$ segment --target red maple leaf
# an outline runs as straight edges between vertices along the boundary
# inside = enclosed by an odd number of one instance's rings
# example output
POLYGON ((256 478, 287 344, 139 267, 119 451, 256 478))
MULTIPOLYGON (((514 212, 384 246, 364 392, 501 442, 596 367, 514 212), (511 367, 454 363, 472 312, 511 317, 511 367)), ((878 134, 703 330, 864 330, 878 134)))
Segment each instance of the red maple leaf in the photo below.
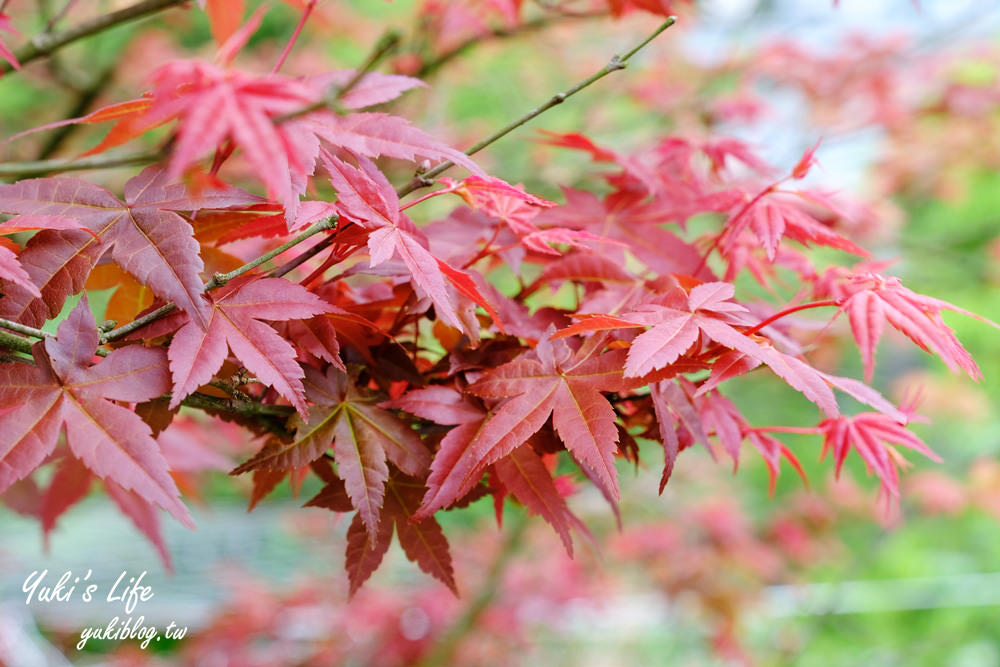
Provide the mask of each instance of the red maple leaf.
POLYGON ((260 468, 284 470, 305 465, 317 459, 332 446, 338 474, 343 481, 352 505, 356 508, 374 546, 376 541, 386 482, 390 476, 387 459, 408 475, 419 476, 425 473, 431 460, 430 453, 416 433, 404 422, 390 413, 372 404, 375 399, 360 392, 344 372, 330 366, 325 374, 306 366, 304 383, 307 397, 314 405, 308 420, 297 417, 292 421, 296 434, 292 441, 269 444, 257 455, 234 470, 233 475, 260 468))
POLYGON ((106 189, 79 179, 65 178, 30 179, 0 186, 0 211, 20 215, 35 227, 44 229, 30 239, 19 259, 35 286, 35 291, 16 285, 7 290, 0 302, 0 316, 31 326, 40 326, 45 320, 58 314, 68 296, 81 290, 90 270, 105 251, 126 271, 161 297, 172 301, 199 322, 204 323, 209 312, 201 297, 203 287, 200 276, 203 266, 191 226, 175 212, 248 205, 260 199, 235 188, 192 195, 180 184, 168 184, 162 169, 151 166, 126 183, 124 203, 106 189), (67 225, 67 221, 75 221, 77 229, 67 225))
MULTIPOLYGON (((749 357, 754 362, 746 362, 733 355, 725 356, 718 373, 726 373, 729 366, 740 361, 735 369, 742 373, 759 363, 765 364, 777 375, 816 404, 831 418, 840 414, 831 384, 868 404, 896 415, 897 411, 873 390, 862 391, 845 379, 823 374, 801 360, 778 350, 762 337, 747 335, 735 327, 747 324, 745 307, 731 300, 736 290, 731 283, 715 282, 697 285, 685 296, 681 290, 674 290, 661 296, 659 302, 642 305, 619 317, 604 315, 590 316, 558 332, 554 337, 561 338, 574 334, 628 328, 652 327, 632 340, 624 370, 625 377, 639 378, 674 364, 704 337, 724 347, 749 357)), ((710 388, 718 382, 710 379, 710 388)))
MULTIPOLYGON (((432 516, 418 521, 415 515, 426 489, 421 481, 392 470, 385 486, 386 494, 376 534, 372 536, 367 530, 360 512, 356 514, 348 530, 345 567, 350 585, 350 595, 354 594, 379 566, 390 544, 394 529, 401 547, 409 560, 417 564, 422 570, 443 582, 457 595, 449 546, 439 523, 432 516)), ((342 482, 336 480, 325 487, 307 506, 318 506, 340 512, 349 511, 350 507, 342 482)))
POLYGON ((870 380, 874 369, 875 349, 883 333, 884 323, 888 322, 926 352, 937 354, 952 371, 965 370, 974 380, 982 377, 978 366, 941 318, 941 310, 957 312, 980 320, 998 328, 997 324, 944 301, 916 293, 904 287, 899 279, 868 272, 848 275, 841 284, 820 283, 820 290, 838 298, 840 303, 838 313, 847 313, 855 340, 858 344, 865 367, 865 377, 870 380))
POLYGON ((242 277, 211 294, 206 305, 208 312, 205 327, 183 315, 153 324, 161 334, 187 320, 171 340, 168 353, 173 384, 170 406, 177 407, 182 399, 210 380, 221 367, 230 349, 249 371, 290 401, 301 415, 308 414, 301 379, 304 373, 297 362, 294 348, 269 325, 260 320, 277 321, 308 318, 331 310, 325 302, 300 286, 283 279, 242 277))
MULTIPOLYGON (((579 521, 570 511, 549 470, 542 458, 534 451, 530 440, 516 448, 507 455, 494 463, 492 468, 505 492, 509 492, 531 512, 539 515, 553 527, 562 540, 568 553, 572 556, 572 541, 569 531, 570 524, 579 521)), ((456 439, 461 439, 466 431, 480 428, 486 415, 484 410, 462 393, 453 388, 444 386, 433 386, 411 391, 384 405, 403 410, 438 424, 459 426, 449 433, 442 442, 442 448, 451 449, 456 439)))
POLYGON ((35 365, 19 362, 0 365, 0 404, 13 407, 0 415, 0 492, 31 473, 54 449, 63 430, 70 453, 97 477, 110 481, 163 508, 188 527, 193 527, 189 514, 178 498, 179 493, 168 472, 168 466, 149 428, 138 415, 114 401, 145 401, 161 395, 170 388, 165 351, 135 345, 117 349, 96 365, 90 365, 98 343, 98 331, 85 298, 59 327, 57 336, 36 344, 32 349, 35 365))
POLYGON ((919 438, 897 422, 885 415, 877 413, 863 413, 851 417, 843 416, 821 422, 818 427, 824 437, 823 453, 832 451, 837 475, 839 476, 843 463, 852 447, 863 459, 870 473, 874 472, 881 482, 881 489, 891 497, 899 497, 898 468, 909 464, 891 445, 902 446, 919 452, 935 462, 941 462, 940 458, 919 438))
POLYGON ((435 257, 419 240, 416 228, 400 211, 398 197, 386 178, 371 161, 361 156, 356 156, 359 167, 355 167, 324 150, 321 157, 330 175, 331 182, 338 194, 337 207, 345 217, 371 230, 367 240, 371 266, 375 267, 396 255, 402 260, 418 293, 429 298, 434 304, 436 314, 449 325, 472 336, 478 335, 479 324, 464 321, 458 312, 456 290, 494 314, 490 305, 479 292, 475 284, 466 272, 453 268, 435 257))
POLYGON ((565 343, 542 340, 535 350, 489 372, 465 390, 469 393, 486 398, 503 399, 481 422, 464 423, 448 433, 435 457, 427 483, 429 490, 417 516, 424 517, 462 497, 475 485, 486 466, 508 455, 542 427, 551 414, 556 432, 585 472, 589 472, 609 498, 617 500, 619 493, 614 461, 618 436, 613 408, 600 392, 624 390, 628 384, 622 377, 623 352, 596 355, 585 347, 574 354, 565 343))

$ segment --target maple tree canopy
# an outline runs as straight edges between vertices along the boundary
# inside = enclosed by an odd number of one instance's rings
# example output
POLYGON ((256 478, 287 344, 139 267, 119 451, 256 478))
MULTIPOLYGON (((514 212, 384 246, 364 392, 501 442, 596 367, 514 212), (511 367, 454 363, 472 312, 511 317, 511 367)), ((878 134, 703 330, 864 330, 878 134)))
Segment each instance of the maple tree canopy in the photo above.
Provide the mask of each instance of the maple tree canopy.
MULTIPOLYGON (((236 424, 255 444, 231 474, 252 477, 254 506, 284 479, 318 478, 324 489, 305 504, 353 515, 347 534, 346 571, 353 594, 379 565, 394 536, 411 562, 458 592, 450 551, 437 514, 489 496, 500 511, 510 501, 548 522, 569 554, 586 527, 570 510, 574 479, 594 486, 615 511, 630 489, 618 472, 622 461, 637 462, 639 440, 663 446, 661 492, 692 446, 738 463, 746 445, 764 459, 774 483, 784 460, 801 473, 795 449, 780 441, 783 431, 816 436, 816 450, 831 450, 837 474, 852 451, 878 479, 885 499, 898 498, 902 449, 938 458, 906 425, 919 418, 910 406, 897 407, 872 387, 878 346, 888 325, 951 368, 978 380, 980 369, 942 319, 942 310, 975 316, 950 303, 915 293, 869 258, 848 202, 807 185, 819 143, 790 165, 772 166, 744 141, 694 132, 662 136, 626 153, 575 133, 543 133, 538 143, 592 160, 600 188, 568 187, 553 202, 484 169, 472 155, 606 76, 631 77, 624 64, 674 23, 668 1, 595 1, 599 15, 652 15, 646 40, 610 59, 605 67, 464 152, 403 115, 400 97, 421 93, 431 72, 504 20, 512 32, 525 23, 526 2, 427 3, 422 30, 440 59, 404 53, 391 75, 377 71, 402 38, 382 41, 359 67, 304 76, 280 71, 318 3, 301 3, 302 18, 274 66, 241 68, 240 53, 261 23, 265 5, 245 21, 242 0, 203 0, 197 4, 139 2, 130 17, 166 10, 206 12, 217 44, 215 60, 175 59, 150 67, 144 88, 84 115, 38 128, 109 127, 97 145, 71 159, 5 165, 9 179, 0 188, 0 338, 0 498, 39 519, 46 531, 100 479, 109 496, 170 561, 158 524, 160 510, 193 527, 176 479, 219 464, 208 446, 178 444, 178 429, 216 419, 236 424), (753 370, 776 376, 775 392, 798 392, 816 406, 816 426, 791 431, 747 417, 721 388, 753 370), (813 350, 832 345, 841 313, 860 352, 866 381, 835 375, 813 350), (125 163, 132 171, 122 187, 97 185, 99 177, 52 174, 125 163), (86 293, 116 288, 98 324, 86 293), (154 154, 117 153, 143 142, 158 142, 154 154), (826 318, 803 327, 802 311, 826 318)), ((0 13, 0 54, 8 76, 92 31, 128 17, 120 13, 37 46, 22 46, 7 14, 0 13)))

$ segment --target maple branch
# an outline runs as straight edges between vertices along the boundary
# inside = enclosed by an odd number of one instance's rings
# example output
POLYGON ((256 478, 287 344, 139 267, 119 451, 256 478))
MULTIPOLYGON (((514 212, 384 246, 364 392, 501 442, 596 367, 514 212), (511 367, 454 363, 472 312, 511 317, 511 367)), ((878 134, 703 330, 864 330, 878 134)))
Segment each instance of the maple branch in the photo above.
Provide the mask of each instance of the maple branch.
MULTIPOLYGON (((228 273, 217 273, 204 286, 205 291, 213 290, 242 275, 306 240, 317 233, 333 229, 337 222, 337 216, 333 216, 314 224, 297 236, 289 241, 228 273)), ((101 335, 102 344, 122 337, 172 312, 178 307, 173 303, 169 303, 140 317, 127 324, 101 335)))
POLYGON ((268 404, 234 398, 219 398, 196 392, 182 399, 181 405, 206 411, 211 414, 223 412, 236 415, 256 421, 273 433, 286 436, 290 433, 285 424, 287 417, 294 413, 294 408, 287 406, 268 404))
POLYGON ((235 278, 261 265, 318 233, 335 229, 339 217, 334 215, 315 224, 293 239, 230 272, 221 274, 217 273, 205 286, 206 291, 220 287, 235 278))
POLYGON ((19 333, 23 335, 30 336, 41 339, 44 338, 54 337, 54 335, 48 332, 4 319, 0 319, 0 328, 19 333))
MULTIPOLYGON (((14 54, 22 66, 31 61, 48 56, 62 47, 78 40, 101 32, 112 27, 142 18, 165 9, 186 3, 189 0, 143 0, 131 6, 90 19, 59 33, 42 32, 34 37, 23 47, 14 54)), ((3 60, 0 64, 0 75, 14 70, 13 66, 3 60)))
POLYGON ((67 171, 75 171, 146 165, 155 163, 163 158, 163 153, 159 151, 154 153, 138 153, 120 156, 98 156, 82 159, 56 159, 0 163, 0 177, 11 177, 20 178, 38 176, 67 171))
MULTIPOLYGON (((626 68, 628 60, 660 34, 676 22, 676 17, 668 17, 661 25, 641 42, 621 56, 617 54, 599 71, 563 92, 555 94, 545 103, 527 113, 465 151, 466 155, 473 155, 551 108, 560 104, 570 97, 613 72, 626 68)), ((419 188, 430 185, 434 178, 453 166, 454 162, 446 161, 436 167, 418 175, 406 185, 397 190, 397 196, 402 197, 419 188)))
POLYGON ((295 412, 295 407, 262 403, 232 398, 220 398, 197 392, 195 392, 181 400, 181 404, 190 407, 215 410, 229 412, 248 417, 267 416, 287 417, 295 412))
POLYGON ((0 347, 30 355, 32 351, 32 342, 20 336, 0 330, 0 347))

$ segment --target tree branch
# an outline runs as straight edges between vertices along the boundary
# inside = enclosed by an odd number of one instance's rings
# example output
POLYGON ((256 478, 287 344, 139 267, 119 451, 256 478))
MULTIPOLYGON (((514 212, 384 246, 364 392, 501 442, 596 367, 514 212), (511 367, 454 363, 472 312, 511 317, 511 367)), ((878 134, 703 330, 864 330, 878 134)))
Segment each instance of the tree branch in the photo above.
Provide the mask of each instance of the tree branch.
POLYGON ((181 405, 206 411, 210 414, 223 413, 231 414, 255 421, 277 435, 288 436, 290 432, 286 425, 287 419, 295 410, 290 406, 275 405, 232 398, 220 398, 196 392, 182 399, 181 405))
MULTIPOLYGON (((474 154, 551 108, 560 104, 570 97, 611 73, 625 68, 629 59, 660 34, 676 22, 676 17, 669 17, 650 35, 623 55, 614 55, 606 66, 591 76, 565 91, 552 96, 546 103, 532 110, 493 134, 477 143, 464 152, 468 155, 474 154)), ((397 189, 398 196, 402 197, 419 188, 430 185, 434 178, 453 166, 453 162, 447 161, 434 168, 415 177, 410 183, 397 189)))
POLYGON ((4 348, 26 354, 31 354, 32 342, 27 339, 4 330, 0 330, 0 348, 4 348))
MULTIPOLYGON (((337 216, 316 223, 291 240, 230 272, 222 274, 216 274, 204 287, 205 291, 213 290, 257 267, 318 233, 333 229, 337 222, 337 216)), ((176 307, 174 303, 169 303, 127 324, 101 335, 102 344, 122 337, 174 311, 176 307)))
POLYGON ((0 319, 0 328, 15 332, 20 334, 37 338, 45 338, 54 337, 53 334, 8 320, 4 319, 0 319))
MULTIPOLYGON (((78 40, 101 32, 112 27, 132 21, 171 7, 183 4, 188 0, 143 0, 131 6, 94 18, 61 32, 55 34, 44 32, 32 38, 30 42, 15 53, 16 58, 22 66, 34 60, 48 56, 62 47, 78 40)), ((5 61, 0 63, 0 75, 13 71, 13 67, 5 61)))

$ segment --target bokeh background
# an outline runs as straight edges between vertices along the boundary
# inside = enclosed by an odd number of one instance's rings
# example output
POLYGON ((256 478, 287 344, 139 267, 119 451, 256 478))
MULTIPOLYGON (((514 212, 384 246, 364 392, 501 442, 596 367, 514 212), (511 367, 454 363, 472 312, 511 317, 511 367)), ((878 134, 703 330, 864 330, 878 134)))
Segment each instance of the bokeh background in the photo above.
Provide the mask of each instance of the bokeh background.
MULTIPOLYGON (((813 439, 785 438, 807 469, 809 487, 787 469, 771 498, 764 463, 747 459, 736 474, 703 451, 686 450, 663 496, 657 496, 659 452, 641 441, 643 464, 623 463, 622 528, 595 490, 581 488, 569 504, 595 535, 570 561, 548 526, 508 507, 500 530, 489 499, 441 518, 454 554, 461 598, 416 570, 394 544, 388 562, 350 602, 342 569, 345 524, 323 509, 300 509, 317 488, 280 486, 248 514, 249 482, 224 473, 254 450, 242 434, 217 422, 205 427, 218 446, 217 473, 200 474, 192 507, 198 531, 164 525, 175 572, 167 574, 153 547, 100 496, 66 514, 45 547, 37 523, 0 507, 0 662, 15 665, 553 664, 1000 665, 1000 345, 997 330, 956 314, 947 319, 983 369, 984 382, 951 375, 940 362, 889 336, 880 346, 875 386, 897 401, 918 395, 920 412, 932 421, 914 429, 945 461, 940 466, 921 459, 904 475, 902 505, 886 508, 862 465, 850 462, 837 482, 813 439), (187 637, 141 650, 133 644, 93 641, 77 652, 80 627, 104 623, 119 610, 109 603, 24 605, 23 577, 45 567, 51 572, 94 570, 97 578, 145 571, 156 596, 141 608, 147 624, 188 626, 187 637)), ((541 197, 562 201, 556 182, 601 189, 601 171, 579 154, 546 146, 537 130, 579 132, 624 154, 664 135, 740 137, 785 171, 821 138, 812 182, 849 197, 864 243, 912 289, 1000 321, 1000 10, 989 0, 840 0, 714 0, 678 4, 681 20, 629 66, 486 151, 479 160, 489 170, 541 197)), ((614 21, 607 17, 569 19, 506 37, 481 36, 458 57, 425 74, 432 88, 408 94, 395 110, 455 145, 464 147, 595 70, 661 21, 640 10, 614 21)), ((0 79, 0 128, 5 136, 73 114, 74 89, 93 84, 95 105, 134 98, 151 66, 170 57, 212 56, 208 24, 199 12, 175 12, 101 35, 64 51, 52 64, 0 79)), ((286 70, 306 74, 358 64, 386 25, 412 33, 419 2, 322 2, 286 70)), ((746 378, 725 391, 754 423, 811 425, 815 408, 767 378, 746 378)), ((237 66, 267 70, 298 20, 297 3, 274 3, 237 66)), ((99 127, 52 140, 52 134, 35 135, 0 148, 4 160, 78 153, 98 141, 99 127)), ((823 363, 845 375, 862 376, 857 351, 846 346, 823 363)), ((33 2, 15 0, 7 7, 23 34, 35 33, 33 2)), ((388 63, 399 72, 419 71, 418 53, 401 53, 388 63)), ((438 44, 457 46, 469 38, 456 23, 438 44)), ((131 172, 111 169, 98 177, 114 188, 131 172)), ((96 289, 92 298, 99 310, 112 294, 96 289)))

